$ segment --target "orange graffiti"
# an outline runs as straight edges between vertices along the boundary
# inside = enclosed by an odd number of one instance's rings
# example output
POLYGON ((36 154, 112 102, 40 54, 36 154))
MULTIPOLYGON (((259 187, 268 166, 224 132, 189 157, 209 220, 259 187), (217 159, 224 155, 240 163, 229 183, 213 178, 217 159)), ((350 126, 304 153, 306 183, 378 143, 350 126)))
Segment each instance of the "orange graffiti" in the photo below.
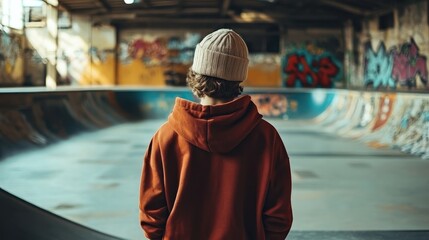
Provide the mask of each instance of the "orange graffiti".
POLYGON ((396 94, 386 94, 380 98, 379 109, 378 107, 379 110, 376 117, 375 123, 372 129, 372 131, 374 131, 382 127, 386 123, 390 116, 392 112, 394 102, 396 98, 396 94))
POLYGON ((253 101, 257 107, 260 114, 261 114, 268 117, 278 117, 284 115, 286 112, 288 103, 286 98, 284 95, 276 94, 252 94, 251 96, 253 101))

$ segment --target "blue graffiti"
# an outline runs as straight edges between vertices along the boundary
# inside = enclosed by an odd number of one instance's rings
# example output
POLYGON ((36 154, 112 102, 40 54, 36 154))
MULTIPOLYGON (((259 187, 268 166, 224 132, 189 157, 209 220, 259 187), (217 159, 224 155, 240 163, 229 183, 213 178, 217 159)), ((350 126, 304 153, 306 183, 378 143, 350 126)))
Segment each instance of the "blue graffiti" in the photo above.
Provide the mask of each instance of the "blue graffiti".
POLYGON ((200 34, 196 33, 187 33, 184 40, 178 37, 174 37, 170 38, 168 42, 167 47, 169 51, 169 58, 170 62, 175 63, 190 63, 193 61, 194 51, 196 46, 200 40, 201 38, 200 34))
POLYGON ((106 50, 100 50, 96 47, 91 46, 89 50, 89 55, 91 56, 91 60, 94 62, 99 63, 104 63, 107 59, 107 55, 106 50))
POLYGON ((381 86, 384 87, 396 88, 396 83, 392 77, 393 63, 393 56, 386 51, 386 48, 383 42, 381 42, 376 52, 372 48, 370 43, 366 44, 365 58, 364 77, 365 86, 373 86, 373 88, 377 88, 381 86))

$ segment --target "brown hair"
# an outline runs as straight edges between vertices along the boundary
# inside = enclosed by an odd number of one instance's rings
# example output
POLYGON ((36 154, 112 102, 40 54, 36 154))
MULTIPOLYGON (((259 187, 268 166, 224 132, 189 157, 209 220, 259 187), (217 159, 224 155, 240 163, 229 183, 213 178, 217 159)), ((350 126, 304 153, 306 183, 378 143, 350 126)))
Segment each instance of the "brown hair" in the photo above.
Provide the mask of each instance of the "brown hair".
POLYGON ((193 94, 200 98, 206 96, 218 99, 232 99, 236 97, 242 93, 243 89, 240 81, 231 81, 225 80, 218 78, 199 74, 190 69, 188 72, 186 82, 187 80, 187 85, 192 89, 193 94))

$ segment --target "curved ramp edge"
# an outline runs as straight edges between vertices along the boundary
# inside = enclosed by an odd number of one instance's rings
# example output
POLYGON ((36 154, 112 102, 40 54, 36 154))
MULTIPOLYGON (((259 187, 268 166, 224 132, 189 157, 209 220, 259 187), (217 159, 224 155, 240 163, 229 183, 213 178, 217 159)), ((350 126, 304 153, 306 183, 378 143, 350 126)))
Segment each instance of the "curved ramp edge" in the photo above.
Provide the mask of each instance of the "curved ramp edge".
POLYGON ((67 240, 119 240, 120 238, 105 234, 76 223, 42 209, 7 192, 0 188, 0 211, 3 215, 0 219, 0 239, 31 239, 56 240, 60 239, 67 240))
POLYGON ((354 92, 354 91, 337 93, 337 97, 331 106, 323 113, 316 118, 313 126, 328 133, 333 133, 343 137, 359 140, 376 149, 393 148, 412 155, 418 156, 424 159, 429 159, 429 97, 423 94, 354 92))

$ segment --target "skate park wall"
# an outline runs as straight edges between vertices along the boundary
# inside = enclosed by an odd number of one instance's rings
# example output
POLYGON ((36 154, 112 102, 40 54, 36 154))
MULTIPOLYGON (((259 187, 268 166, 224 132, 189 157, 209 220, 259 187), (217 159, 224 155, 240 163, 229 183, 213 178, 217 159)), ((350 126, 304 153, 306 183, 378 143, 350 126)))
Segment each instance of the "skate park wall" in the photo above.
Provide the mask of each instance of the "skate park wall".
MULTIPOLYGON (((166 119, 172 108, 176 97, 196 101, 191 92, 185 88, 71 88, 59 88, 55 90, 46 90, 46 88, 34 88, 26 90, 2 89, 0 95, 0 158, 26 150, 42 148, 52 143, 58 142, 80 133, 94 131, 118 124, 149 119, 166 119)), ((246 89, 245 94, 251 95, 253 102, 257 105, 259 112, 267 118, 275 118, 287 121, 301 121, 309 126, 330 133, 363 141, 373 148, 397 148, 429 159, 428 143, 429 119, 429 97, 423 93, 406 93, 353 91, 326 89, 246 89)))

